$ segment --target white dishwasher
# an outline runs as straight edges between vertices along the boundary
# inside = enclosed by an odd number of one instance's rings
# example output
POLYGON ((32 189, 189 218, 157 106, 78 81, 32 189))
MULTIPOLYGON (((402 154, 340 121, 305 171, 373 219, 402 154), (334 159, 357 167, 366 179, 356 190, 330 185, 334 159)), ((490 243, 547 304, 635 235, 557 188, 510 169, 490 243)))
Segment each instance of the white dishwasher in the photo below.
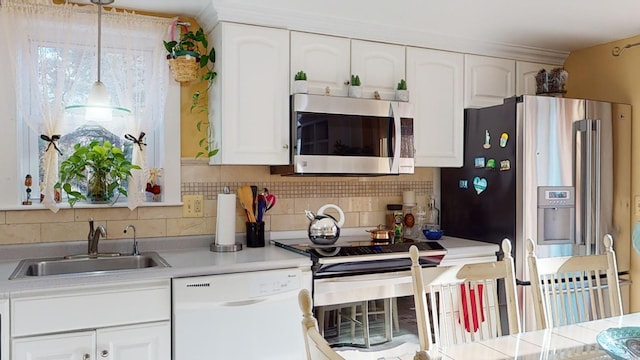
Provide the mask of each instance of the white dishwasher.
POLYGON ((182 278, 172 279, 172 304, 173 360, 216 359, 225 359, 298 360, 306 358, 301 325, 302 316, 297 299, 299 291, 303 288, 309 288, 311 283, 311 272, 296 268, 182 278))

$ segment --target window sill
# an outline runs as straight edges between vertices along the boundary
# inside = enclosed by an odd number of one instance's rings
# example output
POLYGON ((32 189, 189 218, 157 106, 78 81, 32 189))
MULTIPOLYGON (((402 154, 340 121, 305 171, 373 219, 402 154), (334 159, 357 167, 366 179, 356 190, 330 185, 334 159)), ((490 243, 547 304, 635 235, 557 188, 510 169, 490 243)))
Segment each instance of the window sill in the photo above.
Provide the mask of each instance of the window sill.
MULTIPOLYGON (((93 204, 81 202, 74 204, 73 209, 98 208, 102 209, 115 208, 127 208, 128 204, 125 202, 118 202, 112 205, 110 204, 93 204)), ((38 202, 31 205, 0 205, 0 211, 9 211, 32 210, 49 210, 38 202)), ((182 206, 183 202, 144 202, 137 208, 144 207, 155 207, 178 206, 182 206)), ((72 209, 67 202, 58 203, 59 209, 72 209)))

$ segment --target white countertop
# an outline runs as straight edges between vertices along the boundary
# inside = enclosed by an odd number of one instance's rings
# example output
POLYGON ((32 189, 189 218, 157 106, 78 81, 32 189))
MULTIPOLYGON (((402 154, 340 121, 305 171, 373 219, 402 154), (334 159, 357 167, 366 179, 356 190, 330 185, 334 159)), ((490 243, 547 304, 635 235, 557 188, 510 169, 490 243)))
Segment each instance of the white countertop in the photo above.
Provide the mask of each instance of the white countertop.
MULTIPOLYGON (((212 252, 208 249, 212 239, 205 237, 181 237, 164 239, 139 239, 140 251, 157 251, 171 266, 167 268, 153 268, 114 272, 92 275, 75 274, 71 275, 37 277, 7 280, 21 259, 62 256, 86 251, 86 242, 13 245, 0 246, 0 298, 7 297, 10 292, 22 291, 56 287, 96 285, 98 283, 110 283, 126 281, 136 281, 166 279, 181 277, 267 270, 292 267, 309 268, 312 264, 309 257, 278 247, 267 242, 266 247, 250 248, 243 246, 242 250, 235 252, 212 252)), ((456 259, 483 256, 493 256, 498 249, 498 245, 449 237, 445 237, 437 241, 447 249, 446 259, 456 259)), ((130 248, 131 240, 107 240, 100 244, 100 252, 127 252, 130 248)), ((272 239, 289 235, 293 243, 309 242, 305 232, 303 237, 297 232, 271 234, 272 239)), ((361 229, 350 231, 346 229, 344 239, 360 233, 361 229)))

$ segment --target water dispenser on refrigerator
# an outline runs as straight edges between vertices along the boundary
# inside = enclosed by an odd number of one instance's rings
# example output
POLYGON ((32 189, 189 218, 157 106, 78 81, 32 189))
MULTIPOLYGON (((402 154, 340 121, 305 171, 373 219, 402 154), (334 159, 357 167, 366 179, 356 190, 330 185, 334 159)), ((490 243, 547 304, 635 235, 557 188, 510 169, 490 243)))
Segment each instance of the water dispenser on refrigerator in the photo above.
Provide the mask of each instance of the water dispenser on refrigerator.
POLYGON ((575 238, 575 191, 573 186, 540 186, 538 189, 538 220, 537 243, 543 245, 573 243, 575 238))

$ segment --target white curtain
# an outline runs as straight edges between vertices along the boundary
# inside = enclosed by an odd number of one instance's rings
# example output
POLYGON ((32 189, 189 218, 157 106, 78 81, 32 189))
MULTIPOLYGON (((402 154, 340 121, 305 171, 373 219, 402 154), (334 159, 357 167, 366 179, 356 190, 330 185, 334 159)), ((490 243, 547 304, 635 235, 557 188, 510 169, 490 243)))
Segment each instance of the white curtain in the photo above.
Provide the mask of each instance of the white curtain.
MULTIPOLYGON (((40 187, 44 198, 43 205, 56 213, 59 209, 54 199, 54 186, 58 179, 58 153, 55 140, 78 125, 78 115, 64 110, 66 105, 85 103, 90 87, 97 78, 97 40, 98 6, 53 5, 50 0, 3 0, 0 9, 0 29, 8 38, 8 44, 12 44, 5 56, 16 75, 15 82, 17 100, 18 120, 26 123, 37 134, 50 143, 42 159, 44 166, 44 174, 40 187)), ((161 127, 169 78, 162 41, 172 20, 137 15, 133 13, 111 11, 107 12, 103 9, 102 24, 102 37, 101 80, 110 92, 111 102, 132 110, 130 116, 99 125, 124 138, 127 133, 137 140, 144 131, 147 137, 134 146, 133 162, 143 168, 135 171, 129 183, 128 207, 134 210, 144 199, 145 184, 148 173, 145 141, 150 136, 156 136, 161 127)))

